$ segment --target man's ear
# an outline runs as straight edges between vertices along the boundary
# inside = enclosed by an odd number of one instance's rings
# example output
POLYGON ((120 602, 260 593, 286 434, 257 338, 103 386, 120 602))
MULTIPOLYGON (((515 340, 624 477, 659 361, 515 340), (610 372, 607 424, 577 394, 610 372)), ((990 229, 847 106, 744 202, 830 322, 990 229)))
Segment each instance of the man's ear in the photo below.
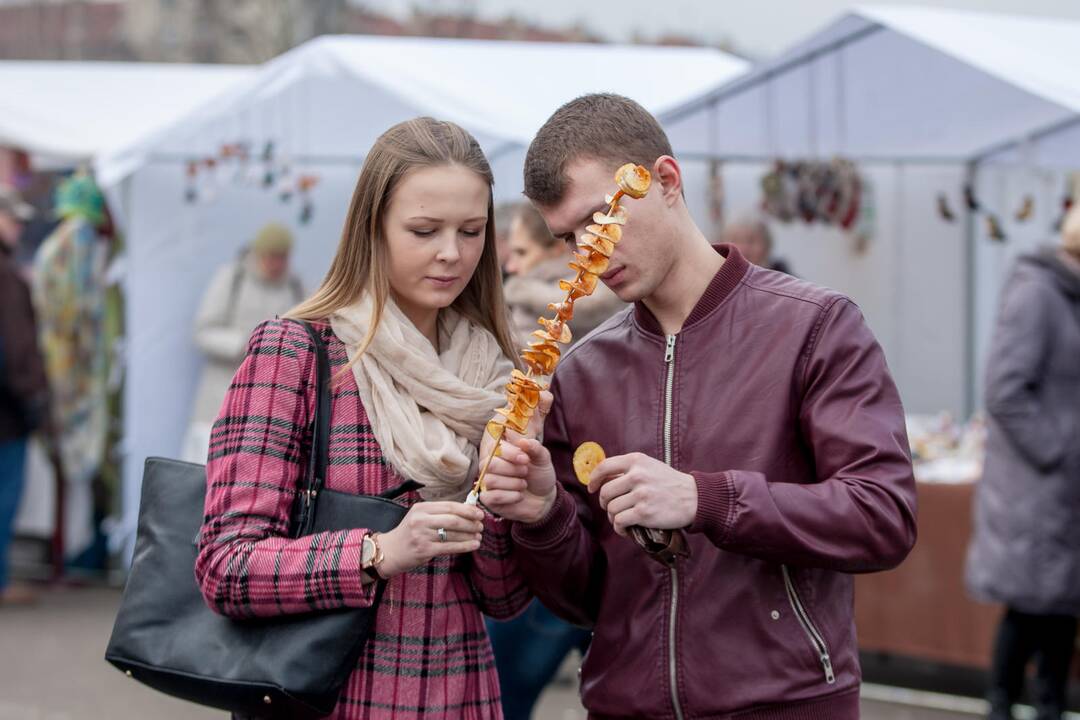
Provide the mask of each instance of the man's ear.
POLYGON ((677 200, 682 198, 683 192, 681 169, 676 159, 668 155, 663 155, 654 162, 652 170, 653 180, 653 188, 660 191, 663 201, 671 207, 677 200))

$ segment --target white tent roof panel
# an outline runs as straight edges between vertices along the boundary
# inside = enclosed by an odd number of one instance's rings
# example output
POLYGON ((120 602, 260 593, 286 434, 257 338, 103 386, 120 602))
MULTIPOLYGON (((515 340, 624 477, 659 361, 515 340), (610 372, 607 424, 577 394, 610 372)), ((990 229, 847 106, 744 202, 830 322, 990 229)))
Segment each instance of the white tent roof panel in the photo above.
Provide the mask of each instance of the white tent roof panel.
POLYGON ((2 61, 0 67, 0 144, 26 150, 55 161, 82 161, 117 148, 158 130, 254 73, 248 66, 223 66, 138 63, 2 61))
POLYGON ((401 119, 426 114, 453 121, 471 130, 489 153, 505 146, 525 146, 555 107, 583 93, 605 91, 629 95, 657 114, 687 101, 747 70, 747 62, 713 49, 455 40, 361 36, 325 36, 307 43, 265 65, 255 77, 149 141, 130 146, 97 164, 103 183, 111 186, 147 160, 148 156, 212 154, 228 137, 258 135, 282 138, 283 150, 296 156, 355 159, 362 157, 378 133, 401 119))
POLYGON ((781 155, 807 156, 841 154, 856 158, 968 160, 997 146, 1066 122, 1080 111, 1080 89, 1072 70, 1080 60, 1080 22, 910 7, 860 7, 781 55, 699 99, 667 114, 675 148, 689 153, 765 158, 781 155), (702 137, 711 139, 707 146, 693 146, 702 137))

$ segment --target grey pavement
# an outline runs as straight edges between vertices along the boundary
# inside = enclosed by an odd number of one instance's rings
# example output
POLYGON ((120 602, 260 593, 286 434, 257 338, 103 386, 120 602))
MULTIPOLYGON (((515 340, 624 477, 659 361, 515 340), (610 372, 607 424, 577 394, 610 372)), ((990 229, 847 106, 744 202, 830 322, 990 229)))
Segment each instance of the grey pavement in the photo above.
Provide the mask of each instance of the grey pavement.
MULTIPOLYGON (((223 718, 224 714, 164 696, 129 680, 102 659, 119 599, 118 590, 98 587, 71 587, 44 591, 39 605, 26 608, 0 607, 0 720, 59 720, 151 718, 157 720, 223 718)), ((910 706, 912 698, 892 689, 875 687, 864 692, 862 720, 970 720, 978 715, 910 706), (900 703, 867 698, 889 697, 895 692, 900 693, 900 703)), ((569 682, 556 683, 543 695, 536 720, 579 720, 585 717, 574 688, 569 682)))

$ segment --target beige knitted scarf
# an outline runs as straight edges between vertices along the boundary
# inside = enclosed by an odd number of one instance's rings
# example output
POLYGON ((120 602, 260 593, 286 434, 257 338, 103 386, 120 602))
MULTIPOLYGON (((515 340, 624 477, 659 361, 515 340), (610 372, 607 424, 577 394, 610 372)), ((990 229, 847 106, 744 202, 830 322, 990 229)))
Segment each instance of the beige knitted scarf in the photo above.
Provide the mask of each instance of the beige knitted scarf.
MULTIPOLYGON (((504 402, 502 387, 508 381, 513 364, 503 354, 494 336, 453 310, 442 309, 439 320, 439 354, 400 309, 389 297, 372 342, 352 368, 363 404, 384 457, 399 475, 425 485, 422 495, 429 500, 461 500, 467 493, 478 469, 478 447, 487 422, 504 402)), ((372 319, 373 301, 367 293, 359 301, 334 313, 329 320, 336 336, 345 344, 350 361, 354 360, 372 319)))

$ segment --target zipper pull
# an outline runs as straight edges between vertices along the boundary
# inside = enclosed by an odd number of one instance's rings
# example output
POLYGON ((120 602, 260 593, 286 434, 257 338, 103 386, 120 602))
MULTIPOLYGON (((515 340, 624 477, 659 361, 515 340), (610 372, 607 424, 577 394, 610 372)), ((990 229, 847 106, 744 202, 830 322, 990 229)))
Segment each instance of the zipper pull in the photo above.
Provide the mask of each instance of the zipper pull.
POLYGON ((836 680, 829 655, 824 653, 821 657, 821 662, 825 671, 825 675, 827 684, 835 684, 836 680))
POLYGON ((675 345, 677 336, 673 334, 667 336, 666 350, 664 359, 665 363, 671 363, 674 358, 675 345))

